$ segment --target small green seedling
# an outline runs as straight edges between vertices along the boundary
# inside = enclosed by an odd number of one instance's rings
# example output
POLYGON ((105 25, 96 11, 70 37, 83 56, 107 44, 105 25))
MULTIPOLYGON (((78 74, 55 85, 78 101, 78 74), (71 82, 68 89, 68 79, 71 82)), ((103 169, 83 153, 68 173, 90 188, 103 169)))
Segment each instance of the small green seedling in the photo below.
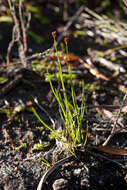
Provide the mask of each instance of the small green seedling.
POLYGON ((48 162, 48 161, 43 158, 41 158, 40 157, 39 162, 49 167, 52 165, 48 162))
POLYGON ((22 149, 26 149, 27 146, 26 143, 22 143, 22 144, 14 149, 18 152, 22 149))
POLYGON ((43 142, 36 144, 34 144, 33 150, 42 150, 47 147, 50 146, 50 142, 48 141, 49 142, 44 141, 43 142))

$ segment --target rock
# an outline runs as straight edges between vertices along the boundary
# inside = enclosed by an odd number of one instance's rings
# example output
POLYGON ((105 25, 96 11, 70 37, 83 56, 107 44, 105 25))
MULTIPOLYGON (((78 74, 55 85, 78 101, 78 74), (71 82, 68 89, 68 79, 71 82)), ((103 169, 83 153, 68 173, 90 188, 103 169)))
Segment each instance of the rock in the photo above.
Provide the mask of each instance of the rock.
POLYGON ((73 172, 74 177, 75 176, 79 176, 81 172, 81 169, 79 167, 77 170, 76 168, 73 172))
POLYGON ((54 180, 56 181, 54 182, 52 188, 53 186, 53 190, 69 190, 69 186, 68 181, 63 178, 59 178, 61 179, 54 180))

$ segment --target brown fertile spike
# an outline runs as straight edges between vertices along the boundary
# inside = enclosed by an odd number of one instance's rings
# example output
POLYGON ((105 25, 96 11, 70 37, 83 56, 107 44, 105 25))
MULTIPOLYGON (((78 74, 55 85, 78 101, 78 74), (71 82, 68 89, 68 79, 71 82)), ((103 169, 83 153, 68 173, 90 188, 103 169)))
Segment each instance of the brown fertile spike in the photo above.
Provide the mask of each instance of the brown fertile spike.
POLYGON ((29 107, 32 107, 33 105, 32 101, 29 101, 25 104, 29 107))
POLYGON ((69 38, 67 37, 65 37, 64 40, 65 45, 67 46, 69 41, 69 38))
POLYGON ((53 31, 52 34, 53 39, 55 40, 56 38, 56 31, 53 31))

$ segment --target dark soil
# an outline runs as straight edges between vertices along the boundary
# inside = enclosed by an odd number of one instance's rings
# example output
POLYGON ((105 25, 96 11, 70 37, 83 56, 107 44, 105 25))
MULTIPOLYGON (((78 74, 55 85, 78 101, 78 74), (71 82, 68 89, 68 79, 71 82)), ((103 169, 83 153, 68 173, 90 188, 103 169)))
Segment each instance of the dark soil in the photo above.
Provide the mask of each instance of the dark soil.
MULTIPOLYGON (((49 140, 50 131, 43 126, 37 119, 30 110, 27 105, 28 101, 32 101, 35 108, 41 117, 45 122, 53 127, 47 115, 35 104, 34 99, 36 97, 39 103, 50 115, 57 123, 59 118, 58 105, 54 97, 48 82, 46 82, 42 71, 38 72, 32 70, 32 68, 26 67, 21 74, 19 82, 13 83, 19 74, 15 72, 15 68, 13 74, 8 74, 8 69, 4 70, 4 63, 6 52, 11 35, 9 33, 11 26, 7 29, 5 24, 0 26, 1 31, 7 30, 4 40, 2 47, 0 46, 2 58, 1 59, 1 65, 0 76, 7 76, 9 80, 6 82, 0 85, 1 92, 0 95, 0 176, 0 190, 36 190, 40 180, 43 175, 49 169, 42 161, 44 157, 51 165, 55 165, 57 161, 67 156, 68 152, 63 152, 55 149, 56 145, 55 139, 49 140), (41 150, 35 150, 34 145, 43 142, 50 142, 49 145, 41 150), (21 107, 20 111, 15 111, 17 107, 21 107), (5 110, 9 110, 9 115, 5 110), (7 87, 12 83, 11 87, 7 87)), ((108 153, 91 148, 94 146, 101 146, 109 136, 116 120, 116 116, 120 108, 124 96, 123 92, 119 90, 119 86, 123 84, 126 88, 127 68, 126 63, 125 65, 126 73, 121 73, 115 78, 109 81, 98 79, 87 70, 76 78, 77 86, 76 85, 77 97, 80 105, 81 96, 80 96, 79 81, 84 80, 86 85, 88 84, 94 84, 90 91, 88 88, 85 93, 86 104, 88 109, 89 127, 88 140, 85 148, 77 151, 77 157, 65 163, 60 167, 59 167, 48 177, 43 189, 50 189, 56 190, 60 189, 83 190, 118 190, 121 188, 125 190, 127 189, 127 155, 120 154, 116 155, 112 153, 108 153), (101 108, 97 109, 96 104, 93 103, 97 101, 101 108), (60 185, 63 180, 64 186, 60 185)), ((62 21, 62 17, 55 17, 50 13, 46 11, 45 17, 47 13, 49 18, 51 18, 51 25, 41 26, 33 20, 30 27, 39 30, 42 35, 47 34, 44 44, 37 44, 28 39, 28 45, 32 50, 32 52, 41 52, 52 46, 52 38, 50 35, 52 31, 59 28, 59 26, 63 27, 65 23, 62 21)), ((92 47, 94 49, 101 50, 106 48, 97 43, 95 38, 85 37, 74 38, 71 34, 69 46, 70 52, 76 55, 86 58, 88 48, 92 47)), ((125 109, 122 110, 117 125, 117 132, 110 140, 108 144, 110 146, 127 149, 127 99, 124 103, 125 109)), ((12 50, 12 57, 18 56, 16 50, 12 50)), ((54 81, 54 87, 59 88, 59 82, 54 81)), ((76 29, 73 25, 69 30, 73 33, 76 29)), ((106 70, 102 67, 98 68, 108 75, 106 70)), ((84 130, 85 132, 86 120, 86 116, 84 116, 84 130)), ((115 47, 113 43, 111 47, 115 47)))

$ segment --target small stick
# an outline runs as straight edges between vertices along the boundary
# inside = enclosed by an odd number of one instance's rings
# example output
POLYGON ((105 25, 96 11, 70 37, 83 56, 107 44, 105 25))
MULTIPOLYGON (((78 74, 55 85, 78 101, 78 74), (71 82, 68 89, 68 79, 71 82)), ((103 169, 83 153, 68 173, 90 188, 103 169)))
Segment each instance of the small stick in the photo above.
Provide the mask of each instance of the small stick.
POLYGON ((22 12, 22 5, 24 0, 20 0, 19 3, 19 16, 21 24, 22 34, 23 44, 24 50, 24 54, 27 50, 27 42, 26 29, 24 23, 22 12))
POLYGON ((124 104, 127 96, 127 91, 126 94, 125 94, 121 105, 118 113, 115 121, 112 129, 110 134, 106 140, 103 144, 103 146, 106 146, 110 140, 114 135, 116 132, 116 128, 118 120, 120 116, 121 111, 124 104))
POLYGON ((53 125, 54 126, 55 126, 55 122, 51 116, 49 114, 38 102, 37 98, 34 98, 34 101, 41 110, 48 116, 50 120, 53 125))
POLYGON ((27 60, 26 62, 26 57, 25 53, 27 49, 26 34, 26 29, 24 25, 23 17, 22 12, 22 6, 23 0, 19 0, 19 20, 17 15, 16 17, 16 9, 14 4, 12 0, 8 0, 8 2, 10 10, 14 23, 14 25, 12 35, 12 39, 10 43, 9 44, 6 58, 7 60, 7 64, 9 64, 9 58, 11 50, 15 42, 18 44, 18 51, 20 60, 24 68, 25 66, 26 68, 27 60), (20 26, 21 24, 21 28, 20 30, 20 26), (23 39, 23 43, 22 41, 23 39))
MULTIPOLYGON (((65 26, 62 33, 61 34, 58 38, 56 44, 57 45, 58 45, 65 35, 66 32, 73 23, 78 17, 84 9, 84 6, 81 6, 75 14, 75 15, 72 16, 65 26)), ((55 50, 54 49, 54 44, 53 47, 51 49, 55 50)))
POLYGON ((122 0, 126 7, 127 7, 127 1, 126 0, 122 0))

